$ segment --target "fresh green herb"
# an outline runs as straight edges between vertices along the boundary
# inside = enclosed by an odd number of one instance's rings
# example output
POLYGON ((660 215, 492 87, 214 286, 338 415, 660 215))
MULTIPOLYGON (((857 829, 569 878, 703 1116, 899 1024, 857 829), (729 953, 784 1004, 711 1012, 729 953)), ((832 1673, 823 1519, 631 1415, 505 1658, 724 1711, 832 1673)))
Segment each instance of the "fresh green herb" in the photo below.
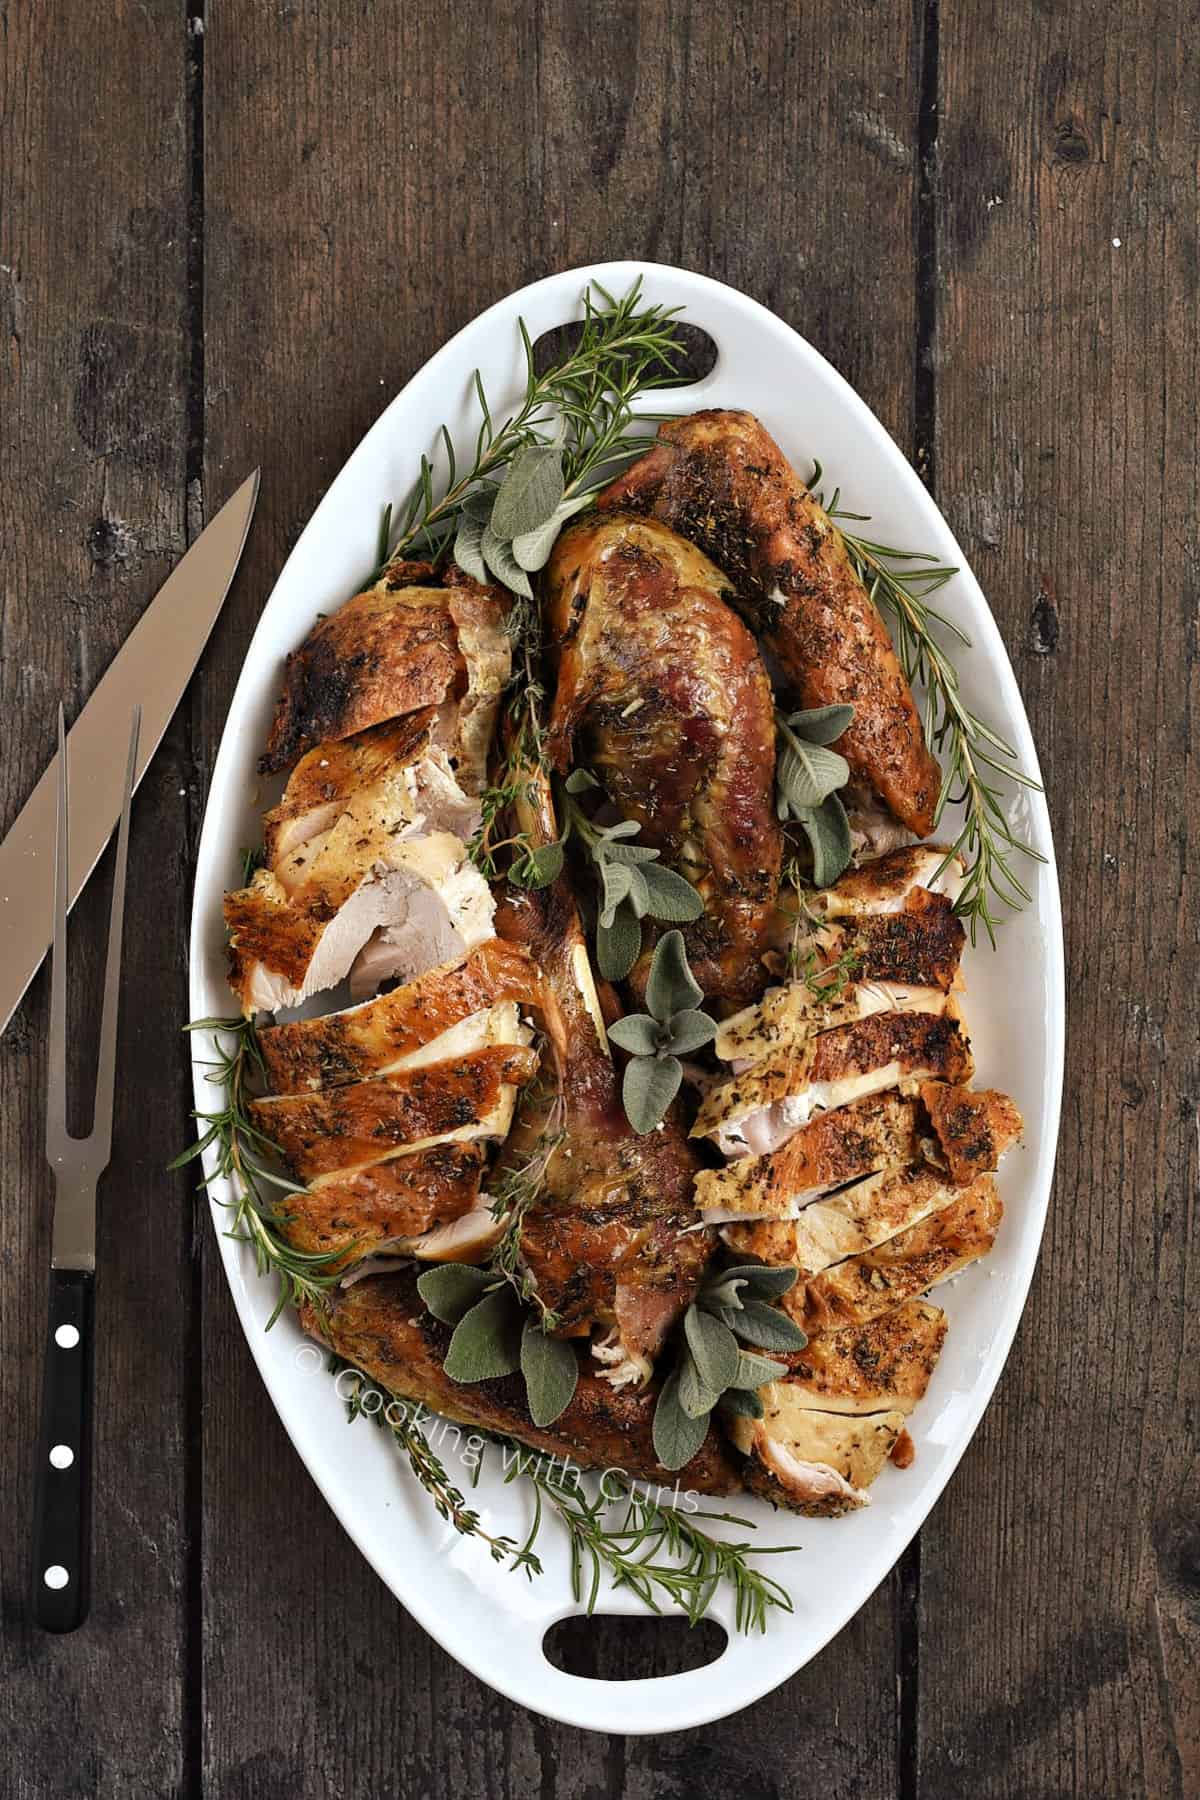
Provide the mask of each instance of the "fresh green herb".
POLYGON ((347 1416, 351 1422, 360 1417, 370 1417, 378 1427, 387 1429, 407 1458, 413 1474, 433 1502, 436 1512, 462 1536, 477 1539, 486 1545, 494 1561, 524 1570, 529 1578, 543 1573, 542 1564, 532 1549, 532 1536, 521 1546, 513 1537, 493 1535, 484 1529, 478 1513, 468 1506, 464 1495, 453 1482, 418 1422, 410 1417, 408 1405, 401 1399, 369 1409, 365 1403, 368 1395, 376 1391, 359 1370, 332 1355, 329 1366, 332 1373, 352 1372, 357 1378, 346 1397, 347 1416))
POLYGON ((502 1435, 491 1438, 503 1455, 506 1484, 528 1479, 534 1491, 534 1518, 523 1542, 486 1532, 478 1512, 469 1506, 404 1401, 368 1407, 367 1396, 377 1391, 362 1373, 335 1356, 330 1358, 330 1371, 358 1376, 346 1400, 348 1419, 366 1417, 390 1433, 440 1515, 461 1535, 484 1543, 493 1560, 524 1571, 530 1579, 545 1572, 534 1547, 548 1511, 559 1518, 569 1537, 573 1596, 594 1613, 605 1571, 616 1585, 628 1587, 655 1613, 668 1604, 680 1607, 693 1625, 704 1617, 718 1588, 728 1583, 734 1591, 736 1629, 743 1632, 764 1631, 770 1609, 792 1612, 792 1601, 784 1586, 751 1565, 752 1556, 789 1554, 793 1546, 754 1547, 750 1542, 721 1539, 703 1529, 708 1522, 753 1527, 752 1522, 733 1514, 703 1510, 688 1513, 661 1502, 644 1487, 608 1470, 599 1491, 592 1495, 575 1470, 502 1435))
POLYGON ((640 1136, 650 1132, 662 1119, 678 1092, 683 1077, 680 1057, 694 1053, 716 1037, 716 1023, 699 1008, 703 995, 690 970, 681 932, 675 929, 665 934, 655 948, 646 989, 648 1012, 629 1015, 608 1027, 611 1040, 631 1055, 623 1076, 623 1104, 628 1119, 640 1136))
POLYGON ((688 1513, 660 1502, 643 1486, 608 1471, 599 1493, 592 1497, 578 1475, 550 1459, 538 1457, 508 1439, 505 1448, 511 1453, 506 1480, 527 1476, 567 1529, 570 1538, 573 1595, 592 1615, 599 1600, 601 1578, 606 1571, 616 1586, 629 1588, 651 1610, 661 1613, 664 1603, 680 1607, 693 1625, 704 1617, 718 1588, 727 1583, 734 1589, 736 1629, 746 1633, 765 1630, 769 1610, 792 1611, 792 1600, 783 1586, 751 1565, 751 1555, 789 1554, 793 1546, 756 1548, 748 1541, 729 1541, 707 1533, 702 1522, 717 1522, 752 1527, 751 1521, 726 1513, 703 1511, 688 1513))
POLYGON ((292 1248, 280 1230, 279 1203, 264 1191, 273 1187, 285 1194, 304 1191, 270 1167, 267 1159, 277 1155, 276 1146, 257 1129, 249 1116, 248 1101, 266 1073, 252 1018, 200 1019, 187 1025, 186 1032, 212 1032, 215 1054, 207 1066, 206 1080, 223 1093, 224 1104, 211 1111, 193 1110, 199 1130, 198 1140, 168 1165, 171 1170, 180 1169, 212 1148, 215 1156, 215 1177, 228 1179, 234 1190, 234 1200, 223 1202, 234 1214, 228 1236, 253 1246, 258 1274, 275 1273, 280 1279, 279 1298, 266 1327, 273 1325, 286 1304, 323 1303, 325 1291, 339 1279, 328 1268, 345 1250, 305 1254, 292 1248))
POLYGON ((739 1342, 782 1354, 805 1348, 807 1337, 786 1314, 769 1303, 793 1286, 798 1272, 753 1264, 723 1270, 707 1281, 685 1314, 678 1360, 663 1384, 656 1407, 653 1430, 656 1454, 667 1469, 682 1468, 697 1453, 707 1434, 711 1412, 719 1404, 738 1414, 761 1419, 764 1407, 755 1390, 786 1372, 783 1364, 742 1349, 739 1342))
POLYGON ((493 1183, 491 1210, 495 1219, 504 1221, 504 1232, 491 1254, 490 1267, 514 1289, 522 1303, 535 1305, 540 1310, 542 1330, 552 1332, 559 1322, 555 1314, 547 1308, 538 1291, 536 1281, 522 1259, 521 1242, 525 1216, 542 1192, 550 1164, 566 1135, 561 1119, 561 1108, 557 1102, 552 1107, 546 1125, 528 1156, 506 1169, 493 1183))
POLYGON ((673 383, 679 346, 671 324, 678 309, 643 303, 640 277, 619 300, 595 282, 584 292, 584 324, 575 347, 542 374, 536 371, 532 342, 523 321, 518 322, 526 361, 526 391, 516 411, 497 425, 478 370, 473 381, 480 417, 472 459, 462 469, 446 426, 440 430, 444 467, 439 471, 426 455, 399 515, 399 529, 390 549, 391 561, 414 552, 440 558, 453 543, 456 560, 479 580, 489 572, 518 594, 531 594, 528 573, 544 565, 562 522, 586 505, 618 468, 645 449, 644 425, 653 415, 634 418, 633 405, 643 393, 673 383))
POLYGON ((261 846, 242 847, 240 852, 242 880, 242 887, 249 886, 256 871, 265 866, 265 852, 261 846))
POLYGON ((846 760, 828 746, 848 728, 855 714, 852 705, 820 707, 785 715, 777 710, 776 808, 779 819, 799 823, 808 839, 812 854, 814 884, 823 889, 838 879, 850 861, 851 847, 848 819, 837 791, 848 783, 850 772, 846 760))
MULTIPOLYGON (((966 647, 971 641, 951 619, 928 603, 929 597, 959 572, 925 553, 903 550, 848 533, 842 522, 870 517, 839 509, 840 489, 826 510, 839 523, 847 553, 874 604, 885 606, 895 622, 898 653, 910 685, 923 684, 927 695, 925 727, 928 740, 943 760, 945 776, 935 819, 936 826, 948 802, 963 806, 963 824, 945 860, 961 855, 968 871, 954 909, 967 920, 973 943, 980 924, 995 945, 995 904, 1017 911, 1032 898, 1016 870, 1019 856, 1043 863, 1046 859, 1015 831, 1005 815, 1001 790, 990 778, 994 774, 1038 792, 1040 785, 1020 769, 1015 749, 963 703, 957 671, 933 633, 939 625, 966 647)), ((822 474, 818 463, 809 486, 815 490, 822 474)))
POLYGON ((701 916, 704 904, 698 892, 683 876, 659 864, 660 850, 631 842, 640 829, 635 821, 622 821, 610 826, 597 826, 578 805, 577 794, 599 785, 589 771, 576 769, 559 790, 564 845, 570 835, 577 840, 593 863, 601 888, 596 931, 597 965, 605 980, 622 980, 632 968, 641 949, 641 921, 646 915, 667 924, 686 923, 701 916))

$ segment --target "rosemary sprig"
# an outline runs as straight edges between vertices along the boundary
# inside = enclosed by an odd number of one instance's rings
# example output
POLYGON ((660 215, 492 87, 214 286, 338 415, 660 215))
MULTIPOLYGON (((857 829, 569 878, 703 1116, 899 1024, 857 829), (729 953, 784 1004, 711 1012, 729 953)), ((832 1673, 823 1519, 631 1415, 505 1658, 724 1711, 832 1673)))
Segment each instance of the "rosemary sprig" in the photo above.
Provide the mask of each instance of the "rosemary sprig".
MULTIPOLYGON (((525 393, 516 411, 497 425, 479 371, 472 378, 480 419, 472 458, 462 469, 447 427, 439 428, 445 464, 441 471, 423 454, 416 481, 398 511, 399 529, 387 560, 403 556, 415 549, 436 559, 446 551, 462 506, 472 490, 492 485, 499 471, 525 446, 559 443, 563 454, 563 503, 579 502, 600 489, 619 465, 645 449, 644 431, 635 427, 633 401, 643 392, 671 384, 679 348, 670 323, 680 309, 642 304, 640 276, 619 300, 594 281, 584 293, 584 321, 577 344, 561 361, 540 373, 536 370, 532 341, 523 319, 518 322, 526 363, 525 393)), ((654 416, 640 415, 642 425, 654 416)))
MULTIPOLYGON (((963 805, 963 824, 946 857, 961 856, 968 871, 954 909, 967 920, 973 944, 981 924, 994 947, 996 919, 992 902, 1016 911, 1032 898, 1014 866, 1019 855, 1041 863, 1046 859, 1012 828, 1005 814, 1001 791, 991 778, 995 774, 1037 792, 1040 785, 1020 769, 1015 749, 963 703, 956 668, 933 634, 938 625, 966 646, 971 641, 956 623, 928 602, 958 571, 926 553, 907 551, 852 534, 843 522, 870 517, 839 509, 840 488, 825 511, 838 523, 848 555, 874 604, 885 606, 895 623, 897 651, 909 683, 924 685, 927 694, 925 724, 927 739, 942 759, 945 777, 935 817, 935 827, 948 803, 963 805)), ((822 473, 818 462, 809 485, 815 492, 822 473)))
MULTIPOLYGON (((751 1555, 787 1554, 794 1546, 756 1548, 748 1541, 728 1541, 708 1533, 698 1521, 732 1523, 753 1528, 751 1522, 732 1514, 704 1511, 689 1513, 661 1503, 634 1482, 608 1474, 598 1494, 590 1495, 577 1474, 508 1440, 508 1448, 516 1453, 506 1469, 506 1483, 524 1474, 566 1527, 570 1542, 573 1597, 592 1615, 598 1602, 601 1578, 606 1571, 616 1586, 629 1587, 653 1612, 662 1613, 664 1602, 683 1608, 691 1625, 704 1617, 718 1588, 726 1582, 734 1588, 736 1628, 743 1632, 764 1631, 770 1608, 792 1612, 792 1600, 785 1587, 750 1564, 751 1555), (608 1517, 615 1503, 625 1509, 616 1524, 608 1517)), ((534 1535, 540 1519, 540 1506, 536 1509, 534 1535)))
POLYGON ((535 1549, 547 1508, 562 1521, 570 1542, 573 1596, 594 1612, 603 1575, 607 1570, 615 1585, 630 1587, 652 1611, 662 1613, 664 1602, 682 1607, 692 1625, 703 1618, 717 1589, 726 1582, 734 1588, 736 1629, 763 1632, 771 1608, 792 1612, 792 1600, 784 1586, 751 1565, 750 1556, 788 1553, 794 1546, 756 1548, 748 1540, 728 1541, 708 1533, 701 1522, 721 1522, 753 1529, 752 1522, 733 1514, 697 1510, 691 1514, 664 1504, 629 1479, 608 1470, 597 1494, 590 1494, 575 1470, 504 1435, 486 1434, 502 1454, 505 1485, 527 1477, 535 1493, 533 1519, 523 1541, 486 1531, 405 1402, 393 1400, 369 1384, 361 1372, 335 1354, 328 1359, 330 1372, 357 1376, 346 1397, 348 1419, 366 1417, 389 1431, 438 1512, 460 1535, 482 1541, 493 1558, 533 1577, 545 1571, 535 1549), (379 1393, 380 1405, 369 1408, 365 1403, 369 1392, 379 1393), (625 1510, 615 1523, 610 1516, 619 1505, 625 1510))
POLYGON ((277 1213, 278 1204, 263 1190, 273 1188, 290 1194, 303 1190, 268 1166, 264 1160, 275 1153, 275 1146, 253 1124, 246 1104, 265 1069, 253 1019, 237 1018, 196 1019, 183 1028, 188 1032, 211 1031, 216 1055, 209 1061, 205 1079, 223 1093, 223 1103, 210 1111, 192 1110, 201 1132, 197 1140, 169 1164, 171 1170, 180 1169, 215 1146, 216 1175, 232 1182, 235 1199, 223 1202, 234 1214, 228 1236, 253 1246, 258 1275, 274 1272, 280 1279, 279 1296, 266 1328, 270 1330, 286 1304, 298 1305, 304 1301, 323 1303, 325 1290, 339 1279, 327 1266, 345 1251, 306 1253, 294 1249, 281 1234, 277 1213))

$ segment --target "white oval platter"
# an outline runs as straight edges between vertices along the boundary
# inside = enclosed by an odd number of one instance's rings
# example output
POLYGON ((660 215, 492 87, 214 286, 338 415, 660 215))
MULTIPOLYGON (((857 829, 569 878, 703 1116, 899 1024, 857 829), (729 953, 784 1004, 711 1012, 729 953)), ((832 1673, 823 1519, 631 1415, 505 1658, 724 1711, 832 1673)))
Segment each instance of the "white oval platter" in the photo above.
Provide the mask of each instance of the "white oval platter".
MULTIPOLYGON (((755 1541, 801 1547, 766 1564, 790 1589, 795 1612, 772 1614, 765 1636, 739 1636, 724 1595, 711 1610, 729 1633, 723 1654, 700 1670, 646 1681, 579 1679, 552 1666, 541 1647, 548 1626, 580 1608, 572 1601, 565 1535, 550 1521, 538 1541, 546 1571, 536 1579, 495 1566, 479 1543, 460 1538, 438 1518, 385 1433, 348 1419, 322 1358, 288 1315, 266 1333, 276 1283, 258 1278, 247 1247, 218 1236, 235 1305, 262 1376, 291 1440, 344 1528, 403 1605, 458 1661, 515 1702, 570 1725, 621 1733, 659 1733, 697 1726, 737 1711, 780 1684, 819 1652, 876 1589, 930 1511, 971 1439, 1002 1370, 1024 1306, 1042 1235, 1054 1164, 1063 1066, 1064 980, 1059 898, 1046 805, 1041 795, 1013 789, 1008 805, 1046 861, 1025 869, 1034 904, 1002 926, 995 953, 982 943, 965 957, 966 1009, 982 1085, 996 1084, 1015 1097, 1027 1122, 1024 1143, 1009 1153, 999 1183, 1006 1211, 994 1253, 937 1295, 950 1317, 946 1347, 911 1426, 918 1456, 907 1472, 886 1467, 865 1510, 837 1521, 796 1519, 746 1497, 725 1504, 756 1522, 755 1541)), ((954 537, 915 473, 864 402, 810 345, 760 304, 713 280, 667 266, 622 262, 562 272, 493 305, 438 352, 387 407, 328 490, 284 567, 250 643, 213 772, 198 860, 191 937, 191 1017, 224 1016, 235 1010, 226 983, 221 893, 237 879, 240 846, 256 841, 264 797, 254 770, 276 697, 282 661, 317 619, 350 596, 373 563, 382 505, 403 496, 443 420, 460 446, 474 440, 471 371, 479 367, 495 414, 523 388, 518 315, 533 336, 578 316, 589 279, 621 294, 640 273, 647 299, 686 308, 683 318, 712 334, 719 360, 700 384, 651 397, 661 411, 730 405, 757 413, 802 473, 817 456, 847 508, 872 515, 872 538, 928 551, 961 570, 937 600, 973 641, 956 655, 965 699, 1017 747, 1023 768, 1037 776, 1037 759, 1020 695, 996 623, 954 537)), ((530 1516, 522 1483, 504 1486, 494 1448, 471 1498, 489 1530, 520 1535, 530 1516)), ((212 1107, 203 1062, 210 1045, 194 1039, 196 1105, 212 1107)), ((640 1612, 641 1603, 619 1590, 603 1590, 600 1611, 640 1612)), ((210 1181, 216 1231, 226 1231, 229 1188, 210 1181)), ((448 1439, 442 1450, 451 1472, 467 1477, 448 1439)))

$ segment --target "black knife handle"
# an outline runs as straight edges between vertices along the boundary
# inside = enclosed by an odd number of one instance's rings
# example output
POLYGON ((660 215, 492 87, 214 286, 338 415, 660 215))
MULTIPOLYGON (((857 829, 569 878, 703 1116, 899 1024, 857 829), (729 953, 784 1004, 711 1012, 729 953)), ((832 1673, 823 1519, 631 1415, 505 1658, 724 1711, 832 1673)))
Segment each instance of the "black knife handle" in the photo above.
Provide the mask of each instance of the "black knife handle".
POLYGON ((70 1632, 82 1624, 88 1613, 90 1584, 92 1421, 94 1350, 94 1272, 53 1268, 44 1363, 42 1408, 37 1453, 33 1545, 33 1615, 38 1626, 53 1632, 70 1632))

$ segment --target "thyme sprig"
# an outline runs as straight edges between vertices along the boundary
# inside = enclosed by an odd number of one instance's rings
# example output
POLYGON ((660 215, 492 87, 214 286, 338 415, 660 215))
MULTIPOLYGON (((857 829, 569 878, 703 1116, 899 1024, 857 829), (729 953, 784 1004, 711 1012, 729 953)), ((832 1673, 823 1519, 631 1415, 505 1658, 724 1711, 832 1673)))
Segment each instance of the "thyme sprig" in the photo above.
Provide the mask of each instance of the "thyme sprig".
MULTIPOLYGON (((948 803, 963 805, 963 824, 942 866, 961 855, 967 872, 954 910, 967 920, 973 944, 981 925, 994 946, 997 920, 992 904, 1018 911, 1032 899, 1015 866, 1019 856, 1043 863, 1046 859, 1013 828, 1004 812, 1002 792, 992 779, 994 774, 1036 792, 1041 786, 1020 768, 1016 750, 964 704, 957 671, 933 632, 937 625, 967 647, 971 640, 953 620, 928 602, 958 571, 926 553, 904 550, 852 534, 844 522, 868 520, 869 516, 839 509, 840 488, 825 510, 838 523, 848 555, 874 604, 886 608, 894 621, 898 654, 909 683, 923 685, 926 692, 925 728, 928 741, 942 759, 945 777, 935 817, 935 828, 948 803)), ((815 492, 822 472, 818 462, 809 485, 815 492)))
POLYGON ((562 1117, 561 1096, 556 1096, 544 1126, 529 1154, 506 1170, 492 1185, 492 1215, 498 1220, 504 1220, 504 1231, 491 1253, 488 1266, 513 1288, 522 1303, 536 1307, 543 1332, 553 1332, 560 1322, 557 1314, 544 1303, 533 1274, 525 1264, 520 1244, 525 1216, 538 1199, 544 1187, 550 1163, 567 1136, 562 1117))
POLYGON ((432 1500, 437 1513, 461 1535, 477 1539, 487 1547, 493 1560, 525 1571, 529 1577, 543 1573, 542 1563, 532 1549, 534 1532, 520 1545, 514 1537, 489 1533, 483 1526, 477 1511, 469 1506, 461 1490, 455 1485, 418 1421, 410 1416, 408 1403, 385 1396, 356 1368, 333 1353, 329 1360, 329 1370, 336 1375, 350 1373, 354 1378, 345 1397, 348 1422, 367 1416, 380 1428, 387 1429, 405 1455, 414 1476, 432 1500), (369 1408, 366 1403, 369 1395, 379 1394, 380 1405, 369 1408))
POLYGON ((233 1220, 227 1236, 252 1246, 259 1276, 272 1272, 280 1279, 279 1297, 265 1328, 270 1329, 287 1304, 323 1303, 325 1292, 339 1277, 327 1268, 345 1249, 307 1254, 291 1247, 280 1230, 278 1204, 266 1190, 295 1193, 303 1190, 268 1165, 277 1148, 252 1124, 247 1103, 266 1072, 253 1020, 239 1017, 196 1019, 183 1028, 188 1032, 212 1032, 215 1054, 208 1062, 205 1079, 223 1093, 223 1103, 210 1111, 195 1109, 191 1114, 200 1129, 198 1139, 168 1165, 171 1170, 180 1169, 215 1147, 215 1175, 231 1182, 235 1198, 220 1203, 232 1210, 233 1220))
POLYGON ((672 384, 679 348, 671 322, 680 309, 642 303, 640 276, 619 299, 593 281, 583 296, 584 318, 576 346, 551 367, 538 372, 531 337, 523 319, 517 320, 526 363, 525 393, 514 413, 497 423, 478 369, 473 375, 473 386, 480 417, 472 455, 462 468, 447 426, 440 427, 441 469, 424 453, 413 486, 397 512, 398 531, 388 548, 388 561, 416 552, 438 559, 451 543, 458 518, 472 490, 491 490, 500 471, 524 448, 553 444, 562 448, 563 505, 582 503, 603 486, 619 466, 645 449, 644 425, 655 416, 642 414, 636 423, 632 407, 639 394, 672 384))

